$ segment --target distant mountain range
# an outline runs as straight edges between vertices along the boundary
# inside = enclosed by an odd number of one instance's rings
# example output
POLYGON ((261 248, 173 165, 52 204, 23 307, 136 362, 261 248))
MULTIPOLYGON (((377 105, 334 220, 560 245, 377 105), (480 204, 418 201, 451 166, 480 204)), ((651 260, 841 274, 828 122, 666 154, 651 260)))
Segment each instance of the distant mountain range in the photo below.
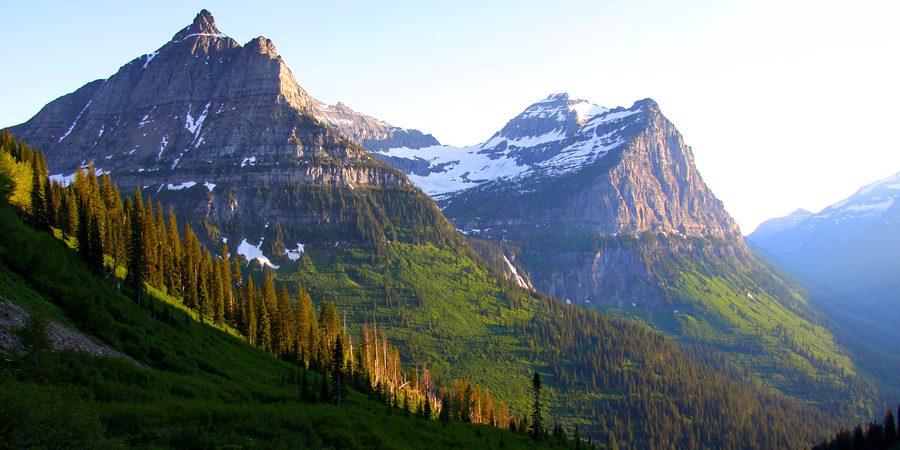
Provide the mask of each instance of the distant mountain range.
POLYGON ((833 204, 816 213, 799 210, 788 216, 765 221, 747 239, 759 246, 788 269, 811 281, 845 297, 859 307, 885 307, 884 313, 894 313, 900 302, 900 243, 900 173, 863 187, 846 199, 833 204))

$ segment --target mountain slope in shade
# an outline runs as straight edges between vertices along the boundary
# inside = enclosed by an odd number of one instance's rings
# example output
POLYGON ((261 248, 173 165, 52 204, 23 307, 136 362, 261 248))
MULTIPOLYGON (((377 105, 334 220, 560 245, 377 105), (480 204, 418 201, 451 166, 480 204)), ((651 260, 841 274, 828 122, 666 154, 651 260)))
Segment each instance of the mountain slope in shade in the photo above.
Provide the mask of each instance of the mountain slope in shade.
POLYGON ((783 218, 773 219, 763 224, 747 238, 755 247, 782 267, 807 282, 822 310, 841 331, 841 337, 859 356, 862 367, 869 372, 888 395, 900 396, 900 357, 894 344, 900 337, 896 324, 900 319, 900 205, 900 173, 861 188, 853 195, 799 221, 792 220, 791 225, 771 232, 771 223, 785 223, 783 218))

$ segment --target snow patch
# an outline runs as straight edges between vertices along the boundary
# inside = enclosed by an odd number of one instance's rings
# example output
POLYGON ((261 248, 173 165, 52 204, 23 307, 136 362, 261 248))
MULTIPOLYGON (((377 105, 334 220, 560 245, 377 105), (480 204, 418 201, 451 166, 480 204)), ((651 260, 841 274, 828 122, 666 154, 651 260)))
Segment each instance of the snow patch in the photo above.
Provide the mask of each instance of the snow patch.
POLYGON ((190 188, 196 185, 197 183, 193 181, 187 181, 176 185, 169 183, 166 187, 167 190, 180 190, 190 188))
POLYGON ((256 260, 262 265, 271 267, 275 269, 279 269, 279 266, 274 265, 263 253, 261 249, 262 241, 258 247, 251 244, 244 238, 237 248, 237 253, 242 256, 246 257, 249 261, 256 260))
POLYGON ((159 53, 159 51, 155 51, 144 55, 146 59, 142 67, 142 70, 146 69, 148 65, 159 53))
POLYGON ((892 206, 894 201, 893 198, 888 198, 880 202, 869 204, 860 204, 847 206, 843 211, 866 212, 882 212, 887 210, 892 206))
POLYGON ((215 189, 216 185, 215 183, 209 182, 204 182, 203 184, 207 189, 210 193, 211 192, 215 189))
POLYGON ((242 160, 241 165, 242 168, 246 166, 247 165, 255 166, 256 162, 256 157, 254 156, 250 156, 252 157, 246 157, 242 160))
POLYGON ((74 173, 70 175, 66 175, 58 174, 50 175, 49 178, 51 181, 55 181, 59 183, 64 187, 68 187, 75 179, 75 175, 74 173))
POLYGON ((168 136, 163 136, 163 137, 160 142, 158 154, 157 159, 157 161, 161 161, 162 155, 165 149, 168 144, 168 136))
POLYGON ((92 100, 89 100, 82 110, 79 113, 76 117, 67 131, 59 138, 58 143, 60 143, 72 132, 78 121, 86 110, 88 109, 91 104, 92 100))
POLYGON ((145 115, 144 115, 139 123, 139 128, 141 128, 146 124, 151 122, 150 117, 153 112, 156 108, 156 106, 155 106, 145 115))
POLYGON ((189 106, 184 127, 187 130, 193 134, 196 141, 198 133, 204 122, 207 116, 208 110, 210 106, 211 102, 206 104, 200 116, 195 119, 192 117, 191 112, 192 104, 189 106))
POLYGON ((569 110, 574 111, 579 122, 584 122, 598 115, 608 112, 609 109, 592 103, 585 100, 575 100, 569 102, 569 110))
POLYGON ((297 249, 287 249, 287 258, 291 261, 296 261, 299 259, 305 248, 304 244, 297 242, 297 249))
POLYGON ((227 37, 225 34, 221 33, 194 33, 189 35, 188 35, 181 39, 177 41, 172 41, 175 42, 182 42, 192 37, 208 37, 223 38, 227 37))

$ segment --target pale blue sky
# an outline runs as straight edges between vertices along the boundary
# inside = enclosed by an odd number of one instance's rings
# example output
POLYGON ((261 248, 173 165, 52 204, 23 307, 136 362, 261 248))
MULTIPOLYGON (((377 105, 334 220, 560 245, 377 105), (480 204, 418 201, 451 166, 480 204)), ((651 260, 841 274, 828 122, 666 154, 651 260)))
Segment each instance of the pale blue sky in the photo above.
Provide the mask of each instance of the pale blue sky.
POLYGON ((568 92, 606 106, 629 105, 638 98, 653 97, 693 147, 702 176, 747 233, 767 217, 786 214, 798 207, 817 210, 852 193, 858 186, 900 171, 900 145, 894 135, 900 128, 900 1, 756 1, 752 2, 646 1, 455 1, 213 2, 173 1, 137 2, 93 1, 61 2, 0 0, 3 13, 0 82, 4 98, 0 105, 0 127, 25 121, 46 103, 94 79, 108 77, 129 60, 160 47, 205 7, 213 13, 220 29, 243 44, 259 34, 270 38, 309 94, 329 103, 343 101, 357 110, 399 125, 432 133, 444 144, 465 145, 483 141, 529 104, 553 92, 568 92))

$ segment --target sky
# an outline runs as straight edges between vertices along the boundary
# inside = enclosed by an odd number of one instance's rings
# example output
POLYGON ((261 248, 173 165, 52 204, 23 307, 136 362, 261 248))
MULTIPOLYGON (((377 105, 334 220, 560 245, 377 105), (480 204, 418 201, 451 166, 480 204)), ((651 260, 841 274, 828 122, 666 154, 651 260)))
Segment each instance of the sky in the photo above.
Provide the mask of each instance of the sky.
POLYGON ((106 78, 131 59, 159 48, 205 7, 213 13, 220 30, 243 44, 257 36, 270 37, 300 83, 312 96, 329 103, 342 101, 354 109, 396 125, 432 134, 444 144, 471 145, 485 140, 526 107, 551 93, 564 92, 608 107, 629 106, 638 99, 653 98, 692 147, 696 163, 705 181, 747 234, 767 218, 783 216, 800 207, 815 211, 850 195, 862 185, 900 172, 900 144, 894 135, 900 128, 900 7, 899 1, 586 1, 342 1, 228 2, 161 1, 147 2, 93 1, 64 2, 0 0, 4 18, 0 33, 0 58, 5 64, 0 73, 0 127, 24 122, 50 101, 95 79, 106 78))

